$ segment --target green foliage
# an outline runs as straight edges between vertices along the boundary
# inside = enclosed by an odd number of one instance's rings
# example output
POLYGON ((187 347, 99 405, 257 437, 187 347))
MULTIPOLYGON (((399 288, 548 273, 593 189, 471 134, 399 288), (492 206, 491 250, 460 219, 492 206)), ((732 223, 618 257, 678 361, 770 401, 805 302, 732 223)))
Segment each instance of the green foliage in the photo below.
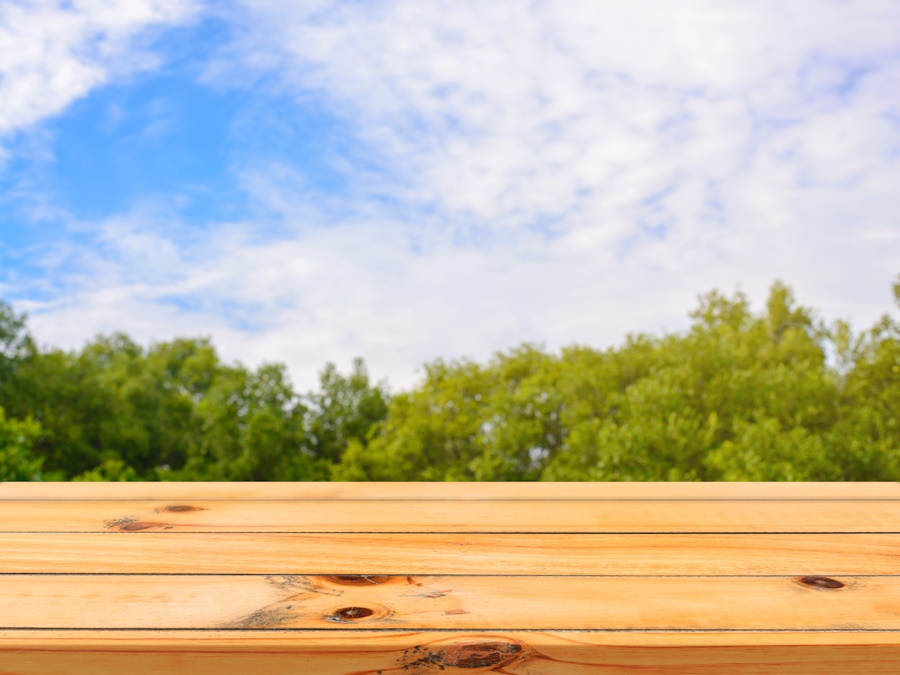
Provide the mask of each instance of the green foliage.
POLYGON ((828 329, 816 322, 810 310, 797 305, 789 287, 775 283, 763 314, 754 315, 742 293, 729 298, 715 292, 702 296, 688 333, 661 337, 631 336, 621 348, 601 352, 584 347, 565 348, 558 357, 530 345, 496 356, 487 364, 435 362, 427 367, 423 385, 392 400, 387 418, 367 445, 352 445, 334 475, 347 479, 474 480, 896 480, 900 474, 900 360, 897 324, 887 317, 868 333, 855 337, 845 323, 828 329), (828 365, 827 351, 835 352, 838 366, 828 365))
POLYGON ((0 301, 0 387, 7 383, 15 373, 19 363, 33 354, 35 349, 33 340, 26 328, 26 316, 18 314, 6 303, 0 301))
POLYGON ((40 477, 41 459, 35 456, 32 451, 33 444, 39 433, 39 426, 32 420, 15 420, 7 419, 2 408, 0 408, 0 481, 9 481, 32 480, 40 477))
POLYGON ((20 353, 0 389, 0 402, 14 418, 32 418, 40 423, 39 431, 29 436, 43 465, 43 480, 326 480, 350 442, 365 439, 371 426, 386 416, 387 395, 381 386, 372 385, 361 361, 354 362, 353 371, 346 378, 330 363, 322 373, 321 390, 302 396, 295 392, 283 365, 265 364, 254 370, 222 363, 208 339, 180 339, 143 348, 122 334, 97 337, 78 352, 49 351, 20 353))
MULTIPOLYGON (((36 349, 22 317, 0 302, 0 408, 0 479, 155 480, 900 480, 900 322, 887 314, 868 330, 856 334, 847 322, 821 323, 781 282, 773 285, 763 312, 755 313, 742 293, 729 297, 715 291, 701 296, 689 330, 678 335, 630 335, 620 347, 604 350, 575 345, 553 353, 530 343, 496 355, 486 363, 438 360, 425 365, 420 385, 389 398, 384 384, 372 384, 361 359, 345 375, 327 363, 315 391, 297 394, 283 365, 265 363, 256 369, 222 363, 208 339, 183 339, 141 347, 122 334, 98 337, 78 352, 36 349)), ((892 290, 900 307, 900 278, 892 290)))
POLYGON ((320 375, 320 389, 307 396, 309 441, 315 454, 333 463, 339 462, 349 443, 365 444, 370 428, 385 418, 387 411, 387 396, 383 385, 372 386, 362 359, 356 358, 349 376, 342 376, 333 364, 328 363, 320 375))
POLYGON ((277 477, 284 480, 310 480, 314 458, 304 452, 305 431, 303 427, 304 407, 292 390, 283 366, 267 364, 254 373, 242 367, 229 367, 218 364, 204 391, 197 394, 195 413, 197 432, 185 470, 172 472, 172 478, 189 479, 199 476, 206 480, 265 480, 277 477))
POLYGON ((133 467, 128 466, 122 459, 107 459, 103 463, 89 471, 77 475, 72 480, 78 482, 108 482, 131 481, 139 481, 140 479, 133 467))

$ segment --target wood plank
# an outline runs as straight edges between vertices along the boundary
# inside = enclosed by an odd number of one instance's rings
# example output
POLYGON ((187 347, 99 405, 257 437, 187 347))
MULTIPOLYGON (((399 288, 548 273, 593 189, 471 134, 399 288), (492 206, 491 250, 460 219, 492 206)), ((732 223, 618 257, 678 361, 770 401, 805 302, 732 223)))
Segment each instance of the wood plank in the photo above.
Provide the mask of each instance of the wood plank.
POLYGON ((81 500, 90 499, 113 500, 133 499, 144 500, 223 500, 387 499, 446 500, 513 499, 609 499, 616 500, 639 499, 754 499, 900 499, 900 482, 843 483, 815 482, 804 483, 744 482, 722 483, 612 482, 444 483, 399 482, 387 483, 361 482, 315 482, 273 483, 258 482, 212 483, 206 482, 80 483, 0 482, 0 500, 81 500))
POLYGON ((0 628, 33 629, 334 629, 553 630, 562 629, 642 630, 900 630, 900 577, 663 577, 585 577, 377 576, 353 577, 282 575, 255 576, 53 575, 0 575, 0 628))
POLYGON ((108 534, 0 533, 0 573, 72 573, 381 574, 652 575, 786 575, 878 575, 897 574, 900 534, 790 534, 704 535, 472 534, 240 534, 159 532, 136 535, 108 534))
POLYGON ((533 501, 513 500, 491 501, 415 501, 399 500, 345 501, 318 500, 292 501, 185 501, 0 501, 0 532, 269 532, 312 533, 337 532, 552 532, 617 533, 738 532, 742 533, 847 532, 900 532, 900 501, 807 500, 803 501, 719 501, 713 509, 706 501, 677 501, 662 506, 658 501, 533 501))
POLYGON ((502 672, 517 675, 628 675, 636 672, 687 675, 759 675, 785 671, 797 675, 848 674, 895 675, 900 657, 900 632, 781 633, 688 633, 528 632, 507 631, 430 633, 426 632, 266 632, 249 636, 238 632, 173 631, 148 632, 0 631, 0 671, 5 675, 191 675, 198 673, 241 675, 264 672, 268 675, 378 675, 402 675, 408 673, 502 672))

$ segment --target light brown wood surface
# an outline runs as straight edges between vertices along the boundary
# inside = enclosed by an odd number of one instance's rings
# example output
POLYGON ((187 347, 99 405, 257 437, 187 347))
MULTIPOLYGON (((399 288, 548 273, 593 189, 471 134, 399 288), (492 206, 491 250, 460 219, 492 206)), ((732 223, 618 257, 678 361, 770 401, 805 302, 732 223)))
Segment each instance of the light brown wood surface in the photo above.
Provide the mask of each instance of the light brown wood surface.
POLYGON ((1 623, 7 628, 59 629, 67 627, 121 629, 346 629, 573 630, 794 630, 893 629, 900 619, 900 576, 836 578, 842 585, 832 589, 802 577, 677 577, 391 576, 372 575, 355 577, 284 575, 167 576, 163 583, 153 575, 20 575, 0 577, 0 606, 5 607, 1 623), (78 618, 70 616, 73 608, 78 607, 78 618), (345 611, 355 607, 372 611, 345 611))
POLYGON ((535 675, 624 673, 900 673, 900 491, 897 484, 388 484, 0 484, 0 675, 175 674, 356 675, 491 672, 535 675))
POLYGON ((649 575, 869 575, 900 574, 900 534, 787 534, 771 535, 635 534, 613 535, 575 534, 381 534, 359 533, 314 534, 145 532, 96 534, 0 533, 0 573, 30 573, 305 574, 388 574, 649 575))
POLYGON ((0 532, 146 532, 403 533, 793 533, 900 533, 900 501, 840 500, 719 500, 713 505, 703 500, 594 500, 572 501, 542 500, 489 500, 467 501, 437 500, 315 500, 240 501, 204 500, 180 501, 91 501, 67 501, 63 508, 57 501, 0 501, 0 532))
POLYGON ((547 499, 581 500, 588 499, 638 500, 657 499, 706 499, 721 500, 744 499, 762 500, 775 499, 801 500, 812 499, 839 500, 845 499, 900 500, 900 483, 890 482, 855 483, 819 482, 797 483, 759 483, 641 482, 600 483, 518 482, 449 483, 397 482, 386 483, 318 482, 293 482, 187 483, 167 482, 145 483, 110 483, 78 482, 72 483, 0 482, 0 500, 24 499, 53 500, 170 500, 293 500, 316 499, 365 500, 380 499, 448 500, 547 499))
POLYGON ((797 675, 859 674, 896 675, 900 648, 898 632, 823 632, 769 633, 765 632, 689 633, 682 632, 636 633, 537 631, 444 632, 422 631, 378 632, 239 632, 171 631, 150 632, 0 631, 0 672, 4 675, 155 675, 163 673, 205 675, 380 675, 499 673, 518 675, 626 675, 663 673, 681 675, 771 675, 776 672, 797 675))

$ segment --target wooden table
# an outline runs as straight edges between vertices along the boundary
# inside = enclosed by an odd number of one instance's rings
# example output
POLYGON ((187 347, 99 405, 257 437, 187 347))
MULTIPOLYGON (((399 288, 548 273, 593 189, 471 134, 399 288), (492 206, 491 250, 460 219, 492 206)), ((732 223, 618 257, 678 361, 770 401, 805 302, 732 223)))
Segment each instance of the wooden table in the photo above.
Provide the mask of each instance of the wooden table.
POLYGON ((215 675, 365 675, 490 672, 527 675, 625 673, 900 673, 900 484, 342 484, 83 484, 0 484, 0 675, 210 674, 215 675))

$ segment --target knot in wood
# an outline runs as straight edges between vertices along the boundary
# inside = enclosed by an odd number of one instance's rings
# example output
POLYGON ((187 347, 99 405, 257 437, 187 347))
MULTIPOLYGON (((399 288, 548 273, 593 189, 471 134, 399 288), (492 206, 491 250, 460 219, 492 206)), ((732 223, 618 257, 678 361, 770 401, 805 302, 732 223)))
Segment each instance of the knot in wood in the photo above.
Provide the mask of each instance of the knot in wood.
POLYGON ((375 612, 371 609, 363 607, 346 607, 337 610, 324 618, 329 621, 340 623, 348 623, 372 616, 375 612))
POLYGON ((489 668, 493 670, 505 666, 524 654, 523 646, 517 643, 495 640, 473 640, 456 642, 441 649, 417 647, 406 655, 403 665, 404 669, 437 666, 442 670, 446 668, 473 669, 489 668))
POLYGON ((324 580, 334 584, 352 586, 358 586, 377 585, 386 583, 392 579, 389 575, 329 575, 324 577, 324 580))
POLYGON ((808 587, 818 589, 837 589, 842 588, 846 585, 839 580, 828 577, 820 576, 810 575, 808 576, 804 576, 799 579, 800 583, 808 587))

